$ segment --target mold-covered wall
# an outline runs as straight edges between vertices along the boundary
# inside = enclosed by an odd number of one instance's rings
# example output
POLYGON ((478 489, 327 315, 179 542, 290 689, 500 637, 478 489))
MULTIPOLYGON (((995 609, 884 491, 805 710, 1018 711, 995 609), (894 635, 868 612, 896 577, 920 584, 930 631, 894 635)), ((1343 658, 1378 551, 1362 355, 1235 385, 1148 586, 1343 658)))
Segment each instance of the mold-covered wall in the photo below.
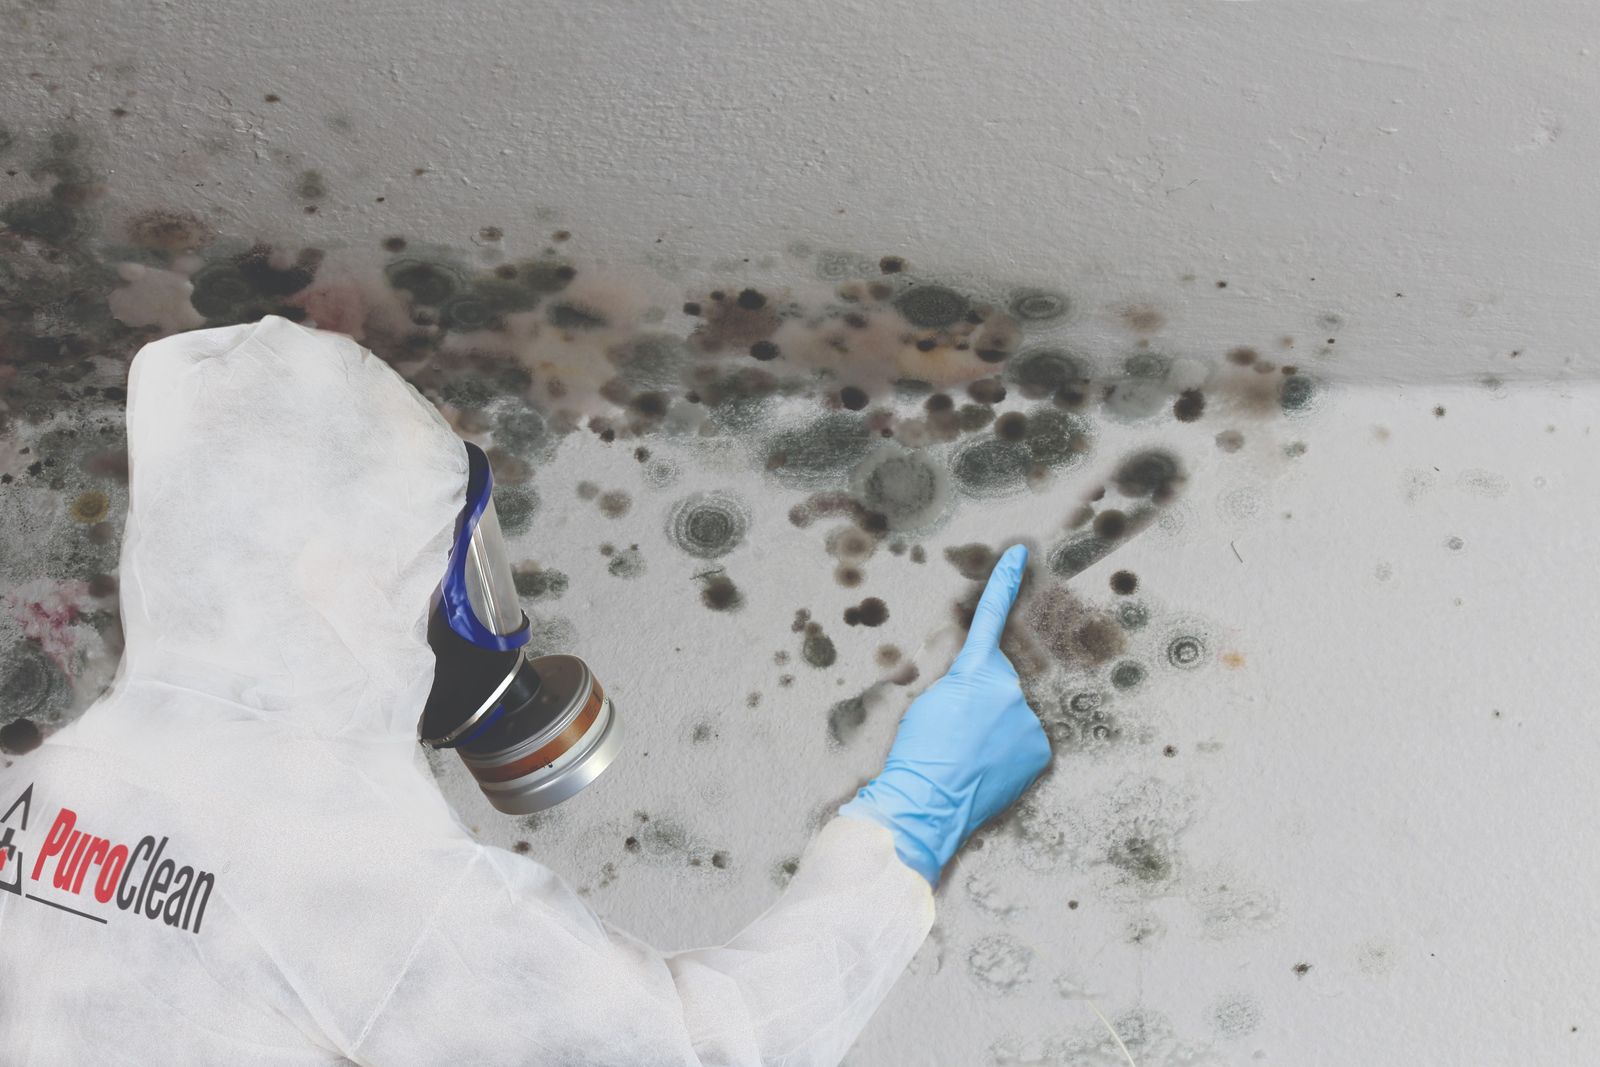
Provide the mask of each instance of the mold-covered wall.
POLYGON ((37 0, 0 13, 0 758, 19 759, 96 697, 119 654, 116 559, 127 495, 121 416, 127 361, 142 343, 171 332, 278 314, 357 336, 490 452, 522 594, 542 647, 584 654, 619 702, 628 753, 581 798, 535 819, 496 816, 452 759, 434 761, 440 784, 483 838, 551 864, 617 924, 668 947, 723 939, 780 892, 808 835, 880 763, 905 700, 942 669, 994 553, 1016 539, 1034 546, 1033 567, 1006 643, 1058 753, 1042 784, 962 853, 945 878, 934 935, 851 1057, 851 1064, 1119 1064, 1164 1064, 1586 1061, 1593 1058, 1597 858, 1583 847, 1596 735, 1583 700, 1599 680, 1584 593, 1600 557, 1590 530, 1597 222, 1585 186, 1595 168, 1596 14, 1585 4, 1111 5, 741 5, 93 4, 37 0))

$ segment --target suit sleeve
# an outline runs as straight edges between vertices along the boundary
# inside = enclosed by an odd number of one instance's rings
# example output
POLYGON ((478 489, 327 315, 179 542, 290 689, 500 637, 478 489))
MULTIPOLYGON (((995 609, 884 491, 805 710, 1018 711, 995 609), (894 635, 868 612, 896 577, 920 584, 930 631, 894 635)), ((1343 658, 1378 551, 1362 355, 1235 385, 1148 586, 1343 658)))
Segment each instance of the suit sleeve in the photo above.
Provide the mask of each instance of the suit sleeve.
POLYGON ((602 922, 570 887, 541 865, 502 850, 476 848, 425 930, 420 932, 403 969, 348 1052, 359 1063, 529 1064, 595 1067, 831 1067, 838 1064, 925 938, 933 920, 932 895, 926 881, 898 860, 889 832, 873 823, 840 817, 827 824, 806 850, 794 879, 778 902, 722 946, 674 953, 659 952, 602 922))

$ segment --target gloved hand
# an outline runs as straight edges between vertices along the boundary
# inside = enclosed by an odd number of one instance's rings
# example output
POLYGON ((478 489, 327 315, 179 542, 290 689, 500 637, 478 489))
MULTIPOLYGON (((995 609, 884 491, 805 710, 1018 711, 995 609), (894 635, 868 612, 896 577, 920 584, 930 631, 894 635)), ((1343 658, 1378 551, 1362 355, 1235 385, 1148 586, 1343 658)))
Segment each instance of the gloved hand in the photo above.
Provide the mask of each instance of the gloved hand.
POLYGON ((1027 548, 1016 544, 996 563, 975 613, 965 644, 948 672, 929 687, 911 704, 900 724, 883 771, 840 809, 840 814, 875 821, 891 830, 899 857, 936 887, 941 869, 972 832, 1015 801, 1049 763, 1050 749, 1043 727, 1023 696, 1016 670, 997 645, 1019 587, 1027 557, 1027 548))

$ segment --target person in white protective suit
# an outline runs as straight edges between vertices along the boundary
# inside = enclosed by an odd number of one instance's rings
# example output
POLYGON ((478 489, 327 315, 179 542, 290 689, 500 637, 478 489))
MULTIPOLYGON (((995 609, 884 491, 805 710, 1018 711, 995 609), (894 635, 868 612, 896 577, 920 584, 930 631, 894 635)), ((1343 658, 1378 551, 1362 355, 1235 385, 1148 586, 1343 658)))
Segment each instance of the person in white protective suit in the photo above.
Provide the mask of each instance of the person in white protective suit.
POLYGON ((76 721, 0 771, 0 1065, 29 1065, 599 1065, 836 1065, 929 931, 938 872, 971 831, 1016 799, 1048 762, 1048 745, 997 642, 1025 563, 1020 547, 1001 558, 956 664, 907 710, 886 766, 812 841, 782 899, 721 947, 663 954, 604 924, 571 888, 535 860, 475 841, 443 801, 418 751, 417 722, 435 667, 424 629, 463 502, 468 456, 444 420, 389 367, 349 339, 269 317, 259 323, 183 334, 148 345, 133 362, 129 386, 130 503, 119 570, 127 650, 110 692, 76 721))

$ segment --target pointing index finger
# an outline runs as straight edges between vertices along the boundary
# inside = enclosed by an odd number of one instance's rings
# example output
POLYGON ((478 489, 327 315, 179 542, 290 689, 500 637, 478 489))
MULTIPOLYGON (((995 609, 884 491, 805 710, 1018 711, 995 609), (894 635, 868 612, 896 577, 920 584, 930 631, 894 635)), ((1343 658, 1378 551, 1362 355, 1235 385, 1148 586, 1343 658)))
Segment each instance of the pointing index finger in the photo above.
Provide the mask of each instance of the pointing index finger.
POLYGON ((1026 546, 1019 544, 1011 547, 1002 555, 994 567, 975 612, 960 659, 984 654, 996 648, 1022 579, 1028 555, 1026 546))

